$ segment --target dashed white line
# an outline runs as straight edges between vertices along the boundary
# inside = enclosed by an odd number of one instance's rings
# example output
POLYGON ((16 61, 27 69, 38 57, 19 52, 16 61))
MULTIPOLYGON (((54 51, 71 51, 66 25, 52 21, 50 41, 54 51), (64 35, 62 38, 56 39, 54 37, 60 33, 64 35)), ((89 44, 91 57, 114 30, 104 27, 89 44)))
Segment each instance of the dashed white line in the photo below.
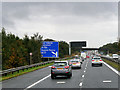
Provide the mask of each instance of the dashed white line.
POLYGON ((82 82, 78 85, 81 87, 83 83, 82 82))
POLYGON ((107 80, 102 82, 107 83, 113 82, 111 80, 107 80))
POLYGON ((84 72, 86 72, 85 70, 84 72))
POLYGON ((36 82, 29 86, 25 89, 23 90, 26 90, 30 88, 43 81, 52 75, 50 73, 49 75, 36 82))
POLYGON ((81 76, 84 77, 84 75, 81 76))
POLYGON ((65 82, 57 82, 57 84, 63 84, 67 82, 65 82))

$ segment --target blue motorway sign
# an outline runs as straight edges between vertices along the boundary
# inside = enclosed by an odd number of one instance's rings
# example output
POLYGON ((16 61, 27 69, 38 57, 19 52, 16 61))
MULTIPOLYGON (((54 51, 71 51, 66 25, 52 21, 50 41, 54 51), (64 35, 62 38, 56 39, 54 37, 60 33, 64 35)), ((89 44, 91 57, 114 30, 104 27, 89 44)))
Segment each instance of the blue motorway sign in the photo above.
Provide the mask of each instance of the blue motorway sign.
POLYGON ((58 58, 59 56, 59 43, 57 42, 48 41, 44 41, 42 46, 41 49, 41 54, 43 58, 58 58))

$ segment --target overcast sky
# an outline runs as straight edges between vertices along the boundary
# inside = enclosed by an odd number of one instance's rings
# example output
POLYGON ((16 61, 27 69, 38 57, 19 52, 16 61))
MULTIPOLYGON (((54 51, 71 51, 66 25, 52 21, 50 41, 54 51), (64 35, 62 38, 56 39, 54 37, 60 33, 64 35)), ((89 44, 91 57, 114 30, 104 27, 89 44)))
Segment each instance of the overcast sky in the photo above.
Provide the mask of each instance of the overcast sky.
POLYGON ((118 34, 118 3, 116 2, 102 2, 104 3, 98 2, 99 3, 91 2, 59 2, 61 3, 57 2, 35 2, 37 3, 31 2, 3 2, 2 5, 2 23, 8 33, 10 32, 15 34, 22 38, 26 34, 30 36, 37 32, 39 32, 39 34, 43 36, 43 39, 49 38, 57 40, 63 40, 68 42, 73 41, 83 41, 83 40, 87 41, 87 47, 99 47, 107 43, 114 42, 117 40, 118 34))

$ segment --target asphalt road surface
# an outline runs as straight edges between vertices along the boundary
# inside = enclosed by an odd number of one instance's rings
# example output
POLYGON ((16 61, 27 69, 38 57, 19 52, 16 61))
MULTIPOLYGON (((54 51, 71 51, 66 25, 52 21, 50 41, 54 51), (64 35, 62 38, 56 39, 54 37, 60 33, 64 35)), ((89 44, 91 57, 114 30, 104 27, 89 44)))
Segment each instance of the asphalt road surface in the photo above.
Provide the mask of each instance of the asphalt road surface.
POLYGON ((118 74, 117 74, 107 66, 104 63, 102 67, 97 66, 93 67, 91 65, 91 59, 86 59, 83 63, 81 69, 73 69, 72 72, 72 77, 69 79, 65 77, 61 76, 62 77, 58 77, 55 79, 51 79, 50 68, 51 67, 48 67, 32 72, 16 77, 8 80, 6 80, 2 82, 2 86, 3 90, 31 90, 35 89, 42 90, 57 90, 61 89, 70 90, 103 90, 119 90, 119 86, 118 84, 120 79, 118 74))

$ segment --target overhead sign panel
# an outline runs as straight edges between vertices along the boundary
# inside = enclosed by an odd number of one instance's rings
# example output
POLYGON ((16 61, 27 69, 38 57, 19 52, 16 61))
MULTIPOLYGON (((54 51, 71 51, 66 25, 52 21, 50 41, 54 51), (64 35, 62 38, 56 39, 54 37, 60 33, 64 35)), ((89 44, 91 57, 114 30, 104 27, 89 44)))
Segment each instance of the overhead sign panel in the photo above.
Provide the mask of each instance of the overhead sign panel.
POLYGON ((70 42, 71 47, 86 47, 86 41, 73 41, 75 42, 70 42))
POLYGON ((41 48, 41 52, 42 58, 58 58, 59 56, 59 42, 45 41, 44 40, 42 47, 41 48))

